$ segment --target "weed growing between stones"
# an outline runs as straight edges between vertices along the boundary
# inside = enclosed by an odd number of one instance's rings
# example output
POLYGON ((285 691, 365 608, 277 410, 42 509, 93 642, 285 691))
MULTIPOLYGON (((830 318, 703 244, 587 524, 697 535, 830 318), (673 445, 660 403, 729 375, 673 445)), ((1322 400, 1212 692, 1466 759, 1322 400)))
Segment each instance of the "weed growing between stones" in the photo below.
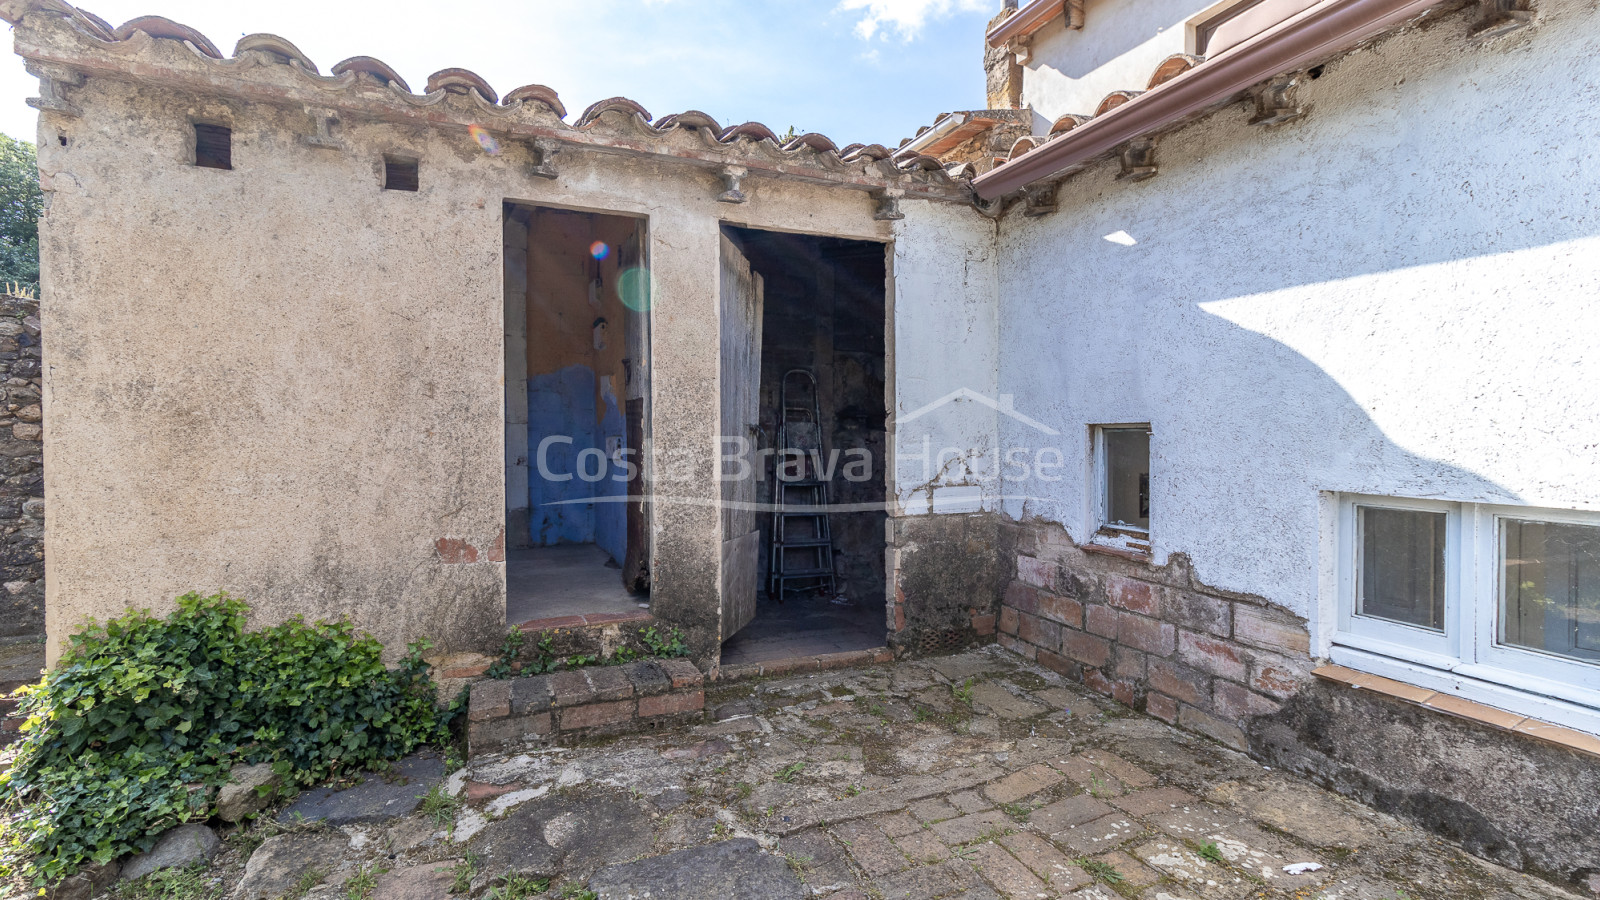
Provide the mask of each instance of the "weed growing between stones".
POLYGON ((0 851, 0 878, 19 874, 40 886, 58 881, 85 865, 149 850, 165 829, 210 817, 218 789, 236 764, 269 763, 286 783, 311 784, 341 772, 380 767, 426 744, 445 742, 456 707, 440 711, 421 644, 412 645, 398 669, 385 668, 377 639, 356 635, 349 621, 308 623, 298 618, 258 632, 245 632, 248 605, 223 593, 207 597, 192 593, 178 598, 178 609, 163 619, 141 611, 77 633, 54 671, 21 692, 22 738, 12 769, 0 776, 0 798, 15 811, 0 851))
POLYGON ((1083 869, 1089 875, 1097 880, 1113 886, 1125 881, 1124 876, 1113 866, 1102 861, 1083 857, 1073 859, 1073 863, 1083 869))
POLYGON ((113 895, 118 900, 211 900, 221 896, 220 887, 207 877, 206 867, 202 864, 188 868, 163 870, 138 880, 121 884, 113 895))
POLYGON ((357 873, 345 882, 344 887, 346 900, 373 900, 373 894, 377 885, 377 877, 387 871, 385 868, 362 866, 357 873))
POLYGON ((451 869, 452 883, 450 894, 461 895, 470 893, 473 880, 477 873, 479 858, 475 853, 469 853, 451 869))
POLYGON ((442 781, 431 786, 427 795, 423 797, 418 811, 440 828, 448 828, 453 825, 457 814, 463 804, 460 798, 450 795, 445 788, 442 781))
POLYGON ((490 900, 523 900, 546 892, 550 884, 550 878, 535 878, 523 876, 511 876, 505 884, 491 890, 486 896, 490 900))

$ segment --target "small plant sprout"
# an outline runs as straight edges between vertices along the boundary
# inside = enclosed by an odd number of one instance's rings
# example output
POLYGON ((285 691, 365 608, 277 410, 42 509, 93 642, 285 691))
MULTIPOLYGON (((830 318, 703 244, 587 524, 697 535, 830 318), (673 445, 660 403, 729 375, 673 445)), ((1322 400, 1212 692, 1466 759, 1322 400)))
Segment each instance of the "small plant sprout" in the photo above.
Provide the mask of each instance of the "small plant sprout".
POLYGON ((806 768, 806 762, 800 761, 785 767, 779 770, 774 775, 774 780, 783 783, 788 783, 792 782, 793 778, 806 768))
POLYGON ((973 680, 969 677, 959 686, 952 686, 952 694, 957 701, 967 706, 971 706, 973 702, 973 694, 972 692, 973 680))
POLYGON ((1221 864, 1227 862, 1221 850, 1215 842, 1209 842, 1199 847, 1197 851, 1198 855, 1204 859, 1221 864))
POLYGON ((1102 861, 1083 857, 1073 859, 1073 863, 1081 868, 1089 875, 1097 880, 1114 886, 1124 881, 1125 877, 1113 866, 1102 861))

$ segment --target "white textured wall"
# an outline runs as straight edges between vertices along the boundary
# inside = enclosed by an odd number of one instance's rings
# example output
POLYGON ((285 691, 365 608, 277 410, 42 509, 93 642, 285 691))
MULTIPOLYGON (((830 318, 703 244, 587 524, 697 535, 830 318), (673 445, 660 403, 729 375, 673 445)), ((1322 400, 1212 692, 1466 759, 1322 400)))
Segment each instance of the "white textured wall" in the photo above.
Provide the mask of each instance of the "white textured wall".
POLYGON ((1058 18, 1033 35, 1031 60, 1025 65, 1022 102, 1036 112, 1035 133, 1048 133, 1051 124, 1063 114, 1092 114, 1106 96, 1116 90, 1143 90, 1160 62, 1173 54, 1185 52, 1185 21, 1210 6, 1210 0, 1088 0, 1084 30, 1067 30, 1064 17, 1058 18))
MULTIPOLYGON (((1600 167, 1592 137, 1600 131, 1600 15, 1583 0, 1544 0, 1539 28, 1482 49, 1465 41, 1468 16, 1455 13, 1425 32, 1407 32, 1334 64, 1302 90, 1309 117, 1273 131, 1249 127, 1243 105, 1231 107, 1162 141, 1159 177, 1139 184, 1115 183, 1110 164, 1088 170, 1062 185, 1059 213, 1043 219, 1005 218, 999 249, 1000 389, 1016 394, 1018 408, 1062 428, 1074 475, 1057 484, 1007 485, 1041 499, 1007 509, 1062 522, 1079 542, 1091 535, 1087 441, 1091 422, 1153 422, 1153 544, 1158 563, 1176 551, 1191 555, 1199 578, 1216 587, 1254 593, 1310 615, 1317 592, 1319 490, 1600 509, 1600 215, 1600 167), (1129 248, 1103 239, 1121 230, 1139 241, 1129 248)), ((1002 419, 1003 440, 1032 440, 1002 419)))
POLYGON ((997 481, 981 457, 996 447, 996 414, 976 396, 994 401, 998 396, 997 317, 994 223, 965 208, 921 203, 906 205, 907 218, 897 225, 894 261, 892 410, 893 430, 891 479, 900 505, 908 514, 994 510, 997 481))

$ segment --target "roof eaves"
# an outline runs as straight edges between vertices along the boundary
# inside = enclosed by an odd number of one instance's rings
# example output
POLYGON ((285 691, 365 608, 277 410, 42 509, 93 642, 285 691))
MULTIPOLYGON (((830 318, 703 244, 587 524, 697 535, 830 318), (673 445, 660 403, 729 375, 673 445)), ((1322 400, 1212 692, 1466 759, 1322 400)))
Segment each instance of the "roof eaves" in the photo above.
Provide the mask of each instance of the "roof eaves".
POLYGON ((1068 5, 1067 0, 1035 0, 1027 6, 994 27, 987 33, 986 38, 988 45, 995 48, 1003 47, 1012 42, 1025 39, 1066 12, 1068 5))
POLYGON ((1198 63, 1137 95, 1130 91, 1114 92, 1096 116, 1061 132, 1058 137, 974 179, 973 185, 981 200, 990 201, 1074 169, 1131 140, 1146 137, 1231 98, 1247 88, 1345 50, 1427 11, 1447 0, 1326 0, 1211 59, 1198 63))

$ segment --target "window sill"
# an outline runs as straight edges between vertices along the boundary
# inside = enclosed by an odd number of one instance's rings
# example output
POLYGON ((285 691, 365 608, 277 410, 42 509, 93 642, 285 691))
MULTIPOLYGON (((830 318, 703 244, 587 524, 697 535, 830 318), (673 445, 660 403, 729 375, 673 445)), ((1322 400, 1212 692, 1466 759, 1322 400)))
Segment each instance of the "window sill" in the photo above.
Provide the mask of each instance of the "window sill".
POLYGON ((1463 698, 1459 696, 1364 672, 1341 665, 1326 665, 1313 670, 1312 675, 1327 681, 1346 685, 1354 689, 1367 690, 1441 713, 1475 722, 1495 729, 1529 737, 1600 759, 1600 737, 1463 698))
POLYGON ((1112 526, 1104 526, 1081 548, 1086 552, 1144 562, 1148 562, 1153 558, 1148 533, 1123 529, 1112 526))

